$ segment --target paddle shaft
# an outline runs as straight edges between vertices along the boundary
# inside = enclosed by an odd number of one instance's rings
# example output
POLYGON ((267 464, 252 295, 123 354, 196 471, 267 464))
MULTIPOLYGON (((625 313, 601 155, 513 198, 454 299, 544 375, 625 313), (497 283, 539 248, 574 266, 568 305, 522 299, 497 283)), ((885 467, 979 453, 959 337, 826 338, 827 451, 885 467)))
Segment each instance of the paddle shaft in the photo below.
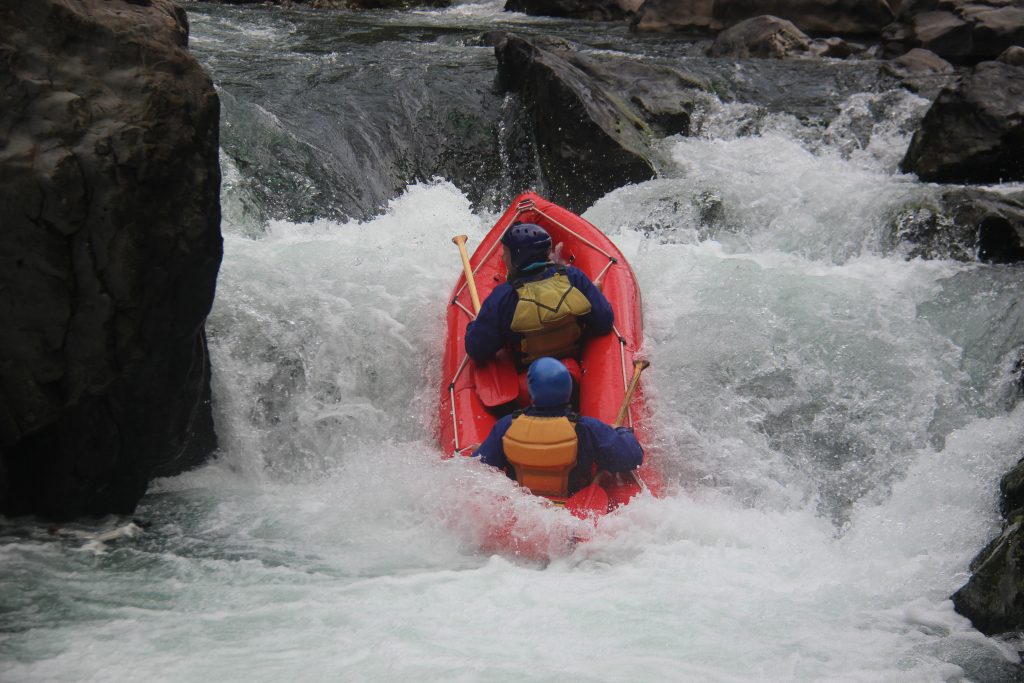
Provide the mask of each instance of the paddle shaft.
POLYGON ((459 250, 463 265, 465 275, 475 313, 479 313, 481 305, 476 285, 467 250, 465 245, 468 238, 466 235, 459 235, 452 238, 452 242, 456 244, 459 250))
POLYGON ((615 428, 622 426, 628 412, 628 408, 639 382, 640 376, 643 370, 647 368, 650 364, 648 360, 634 360, 633 364, 634 372, 621 405, 617 416, 612 426, 615 428))

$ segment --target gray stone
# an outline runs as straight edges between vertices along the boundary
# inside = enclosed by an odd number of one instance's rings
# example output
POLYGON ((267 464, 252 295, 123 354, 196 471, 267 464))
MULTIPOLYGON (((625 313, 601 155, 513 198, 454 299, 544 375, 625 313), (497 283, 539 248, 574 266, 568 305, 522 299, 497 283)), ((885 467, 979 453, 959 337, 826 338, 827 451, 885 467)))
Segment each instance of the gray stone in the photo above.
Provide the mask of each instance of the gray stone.
POLYGON ((1024 44, 1024 7, 1014 0, 934 0, 906 3, 899 9, 899 20, 888 26, 881 32, 886 57, 895 57, 915 47, 925 48, 956 64, 972 65, 981 61, 994 59, 1011 46, 1024 44))
POLYGON ((132 511, 154 473, 179 471, 202 460, 215 446, 209 400, 209 365, 202 325, 211 306, 222 247, 219 227, 218 100, 210 80, 187 51, 188 28, 184 11, 168 0, 0 1, 0 187, 0 449, 7 487, 0 494, 0 514, 36 513, 56 518, 132 511))
POLYGON ((1024 530, 1021 517, 1017 516, 1006 525, 1001 534, 988 545, 971 563, 972 575, 967 583, 951 597, 957 612, 967 617, 979 631, 991 635, 1024 629, 1024 530))
POLYGON ((621 20, 627 17, 635 6, 623 0, 507 0, 504 9, 508 11, 513 11, 538 16, 567 17, 598 21, 621 20))
POLYGON ((905 54, 889 61, 884 68, 893 75, 901 78, 915 75, 928 74, 940 74, 953 73, 955 69, 952 64, 930 51, 920 48, 914 48, 905 54))
POLYGON ((983 62, 957 84, 942 91, 922 120, 921 127, 915 134, 900 167, 906 172, 915 173, 924 181, 959 183, 988 183, 1024 180, 1024 68, 1001 62, 983 62))
POLYGON ((1008 48, 999 56, 998 61, 1018 67, 1024 66, 1024 47, 1018 46, 1012 46, 1008 48))
POLYGON ((762 15, 771 15, 791 22, 802 31, 813 34, 836 35, 879 35, 882 29, 893 21, 894 15, 886 0, 714 0, 713 18, 722 26, 732 26, 743 20, 762 15))
POLYGON ((957 188, 941 193, 934 204, 904 208, 893 220, 894 243, 901 243, 908 258, 950 259, 999 263, 1024 262, 1024 198, 973 188, 957 188))
POLYGON ((711 56, 718 57, 743 58, 755 57, 766 58, 783 58, 808 52, 811 40, 791 22, 774 16, 759 16, 741 22, 719 34, 710 50, 711 56))
POLYGON ((713 12, 714 0, 645 0, 638 10, 631 27, 634 31, 647 32, 698 31, 718 30, 723 27, 714 19, 713 12))
POLYGON ((754 17, 769 15, 790 21, 805 32, 828 35, 879 35, 882 28, 892 22, 894 15, 886 0, 646 0, 640 8, 632 27, 639 31, 719 31, 754 17))
POLYGON ((645 64, 626 58, 596 58, 579 54, 563 43, 527 39, 509 34, 495 46, 501 82, 506 90, 519 93, 529 112, 531 126, 537 145, 546 192, 551 199, 579 213, 606 193, 625 184, 651 179, 655 174, 651 144, 655 134, 687 133, 696 90, 702 87, 699 80, 667 67, 645 64))

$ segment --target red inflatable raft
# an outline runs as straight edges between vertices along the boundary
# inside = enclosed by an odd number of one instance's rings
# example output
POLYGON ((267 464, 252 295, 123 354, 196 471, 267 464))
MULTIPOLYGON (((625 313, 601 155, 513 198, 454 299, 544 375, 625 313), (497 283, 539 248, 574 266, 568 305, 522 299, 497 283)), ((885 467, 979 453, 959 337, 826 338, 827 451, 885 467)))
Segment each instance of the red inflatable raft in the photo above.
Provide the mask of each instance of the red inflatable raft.
MULTIPOLYGON (((519 196, 475 249, 470 262, 481 301, 506 277, 500 240, 507 228, 517 222, 537 223, 549 232, 557 261, 578 267, 600 286, 615 312, 614 334, 586 340, 580 360, 580 413, 614 423, 633 374, 634 361, 643 339, 641 295, 632 270, 618 249, 595 225, 531 192, 519 196)), ((476 315, 464 274, 455 285, 448 312, 439 407, 440 445, 446 456, 471 454, 487 435, 498 418, 488 407, 508 397, 494 398, 496 384, 513 371, 509 357, 480 367, 466 356, 464 341, 466 326, 476 315)), ((660 475, 648 452, 640 469, 627 475, 604 475, 600 481, 609 498, 609 510, 625 503, 643 489, 660 496, 662 484, 660 475)), ((641 383, 634 394, 622 424, 633 428, 641 444, 645 444, 644 397, 641 383)))

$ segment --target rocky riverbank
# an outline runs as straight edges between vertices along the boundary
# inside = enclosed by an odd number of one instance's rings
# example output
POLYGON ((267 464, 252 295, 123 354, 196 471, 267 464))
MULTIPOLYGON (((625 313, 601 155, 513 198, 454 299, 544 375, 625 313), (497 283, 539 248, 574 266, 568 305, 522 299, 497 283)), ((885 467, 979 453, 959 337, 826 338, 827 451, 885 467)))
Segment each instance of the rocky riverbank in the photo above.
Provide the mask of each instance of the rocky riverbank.
POLYGON ((218 99, 209 78, 189 53, 186 12, 168 0, 39 0, 31 3, 3 0, 0 5, 0 196, 3 202, 0 241, 0 455, 0 512, 6 515, 38 514, 57 519, 133 511, 152 476, 179 472, 204 460, 215 448, 210 402, 210 367, 203 326, 211 305, 222 251, 219 208, 218 99))

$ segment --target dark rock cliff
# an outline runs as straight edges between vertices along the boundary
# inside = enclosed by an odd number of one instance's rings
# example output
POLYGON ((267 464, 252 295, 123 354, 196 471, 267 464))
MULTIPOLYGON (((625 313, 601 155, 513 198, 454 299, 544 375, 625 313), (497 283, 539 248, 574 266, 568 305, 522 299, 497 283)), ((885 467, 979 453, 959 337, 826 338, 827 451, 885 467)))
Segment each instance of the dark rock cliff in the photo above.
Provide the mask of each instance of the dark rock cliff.
POLYGON ((85 514, 131 513, 153 475, 173 473, 202 461, 215 446, 209 400, 209 369, 203 325, 211 306, 222 250, 219 222, 218 99, 210 80, 187 50, 188 26, 184 10, 167 0, 0 0, 0 189, 0 379, 0 514, 36 514, 62 519, 85 514))

